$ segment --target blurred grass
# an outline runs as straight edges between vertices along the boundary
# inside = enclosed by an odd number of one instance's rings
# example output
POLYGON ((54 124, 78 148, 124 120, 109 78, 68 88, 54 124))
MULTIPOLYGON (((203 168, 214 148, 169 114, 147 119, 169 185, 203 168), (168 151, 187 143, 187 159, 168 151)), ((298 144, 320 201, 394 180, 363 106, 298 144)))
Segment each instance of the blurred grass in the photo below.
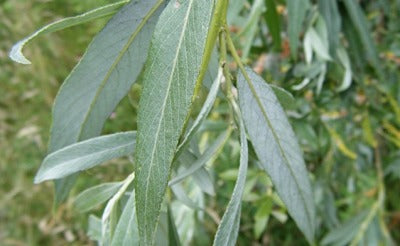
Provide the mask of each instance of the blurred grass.
MULTIPOLYGON (((45 155, 51 121, 51 107, 58 89, 64 79, 76 63, 95 33, 103 26, 106 20, 100 20, 53 34, 40 37, 25 48, 25 54, 32 61, 32 65, 27 66, 14 63, 8 58, 8 52, 14 43, 47 23, 63 17, 77 14, 112 1, 80 0, 60 1, 36 0, 31 1, 23 0, 0 0, 0 175, 0 245, 91 245, 85 234, 86 216, 81 216, 72 210, 71 200, 57 210, 52 212, 52 198, 53 188, 50 182, 38 185, 33 185, 33 177, 42 159, 45 155)), ((99 182, 99 180, 108 180, 100 174, 95 174, 88 173, 84 181, 80 180, 77 190, 99 182)), ((107 125, 108 132, 115 128, 124 128, 119 121, 117 126, 112 122, 107 125)), ((125 100, 123 109, 125 114, 129 109, 129 102, 125 100)), ((117 165, 116 173, 125 171, 117 165)))

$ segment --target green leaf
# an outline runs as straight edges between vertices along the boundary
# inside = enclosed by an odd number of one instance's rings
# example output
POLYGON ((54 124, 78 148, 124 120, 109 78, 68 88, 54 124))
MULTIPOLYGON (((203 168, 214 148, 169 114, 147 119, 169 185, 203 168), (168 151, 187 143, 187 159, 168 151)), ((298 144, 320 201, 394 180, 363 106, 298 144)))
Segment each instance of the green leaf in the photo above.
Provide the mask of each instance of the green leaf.
MULTIPOLYGON (((199 186, 202 191, 210 195, 215 195, 215 192, 213 183, 207 170, 206 170, 204 166, 195 171, 192 175, 193 179, 198 186, 199 186)), ((179 163, 183 165, 183 170, 190 168, 196 161, 197 160, 197 156, 188 150, 184 150, 178 159, 179 163)))
POLYGON ((111 246, 132 246, 139 245, 139 236, 135 206, 135 195, 133 191, 124 208, 117 225, 114 233, 112 241, 111 246))
POLYGON ((62 178, 77 172, 91 168, 104 162, 112 159, 128 155, 133 153, 135 142, 136 132, 127 132, 123 133, 119 133, 97 137, 88 140, 73 144, 50 154, 45 158, 35 178, 35 183, 39 183, 48 180, 62 178))
POLYGON ((291 53, 294 58, 298 57, 297 56, 297 50, 299 41, 300 31, 301 33, 303 23, 306 16, 306 13, 310 5, 310 4, 309 0, 286 0, 288 13, 288 33, 291 53))
POLYGON ((318 1, 318 7, 321 14, 326 24, 326 25, 328 32, 329 47, 330 53, 333 57, 339 44, 339 39, 340 35, 339 35, 341 28, 341 17, 338 9, 337 0, 321 0, 323 1, 318 1))
POLYGON ((240 118, 240 140, 241 144, 240 159, 240 165, 239 169, 238 176, 232 195, 217 231, 214 241, 213 245, 230 245, 234 246, 236 243, 240 221, 242 195, 244 190, 247 172, 248 162, 248 148, 244 124, 240 118))
POLYGON ((281 48, 281 28, 280 17, 278 14, 276 6, 275 0, 265 0, 265 4, 267 8, 267 10, 265 14, 264 15, 265 20, 268 27, 269 32, 271 35, 273 41, 274 49, 275 51, 279 51, 281 48))
POLYGON ((367 216, 368 215, 368 211, 363 211, 349 220, 343 224, 332 230, 322 239, 321 244, 322 245, 338 245, 336 246, 343 245, 348 245, 350 242, 354 237, 359 229, 360 226, 363 221, 367 216))
POLYGON ((31 62, 23 55, 22 50, 24 46, 37 37, 46 34, 58 31, 60 30, 87 22, 114 14, 121 6, 129 2, 128 0, 125 0, 107 5, 100 7, 79 15, 58 20, 45 26, 33 33, 27 37, 17 42, 12 48, 10 52, 9 57, 16 62, 23 64, 31 64, 31 62))
POLYGON ((169 241, 169 245, 172 246, 179 246, 181 245, 179 237, 172 212, 170 207, 168 207, 168 213, 167 211, 168 219, 168 223, 169 241))
MULTIPOLYGON (((128 92, 142 69, 147 56, 147 52, 156 21, 164 5, 162 0, 150 0, 146 1, 132 0, 115 15, 111 19, 101 32, 95 37, 84 55, 63 84, 56 98, 53 110, 53 120, 49 148, 50 153, 76 142, 100 135, 104 123, 120 101, 128 92)), ((76 175, 56 181, 56 204, 64 200, 75 181, 76 175)))
POLYGON ((255 151, 262 165, 262 168, 266 170, 274 184, 279 195, 286 205, 289 212, 310 243, 314 241, 315 217, 315 211, 312 191, 308 175, 299 145, 293 131, 283 110, 269 85, 253 71, 246 69, 247 74, 240 73, 238 77, 238 86, 240 106, 247 131, 255 151))
POLYGON ((258 23, 259 23, 260 18, 265 9, 264 2, 263 0, 255 0, 253 4, 248 18, 246 23, 241 31, 238 35, 242 48, 242 58, 245 59, 249 56, 251 47, 252 47, 254 38, 259 27, 258 23))
POLYGON ((74 203, 75 208, 80 212, 85 212, 90 210, 105 202, 113 196, 118 190, 121 187, 122 183, 120 182, 115 182, 111 183, 104 183, 87 189, 79 194, 75 200, 74 203))
POLYGON ((187 177, 191 175, 197 171, 202 167, 209 161, 217 156, 229 138, 230 135, 232 131, 233 130, 229 127, 225 132, 221 133, 211 146, 207 148, 201 156, 194 162, 190 165, 190 167, 180 172, 177 176, 170 180, 171 181, 167 184, 170 185, 170 186, 180 182, 187 177))
POLYGON ((361 8, 356 0, 347 0, 343 1, 350 18, 355 29, 360 39, 362 44, 362 48, 365 53, 366 57, 370 63, 375 69, 379 76, 383 77, 383 72, 380 59, 379 58, 377 50, 375 46, 374 41, 371 36, 371 31, 369 30, 368 23, 361 8))
POLYGON ((278 86, 271 84, 270 85, 270 86, 278 100, 281 105, 286 109, 291 109, 295 107, 295 103, 296 103, 295 99, 291 93, 284 89, 278 86))
POLYGON ((101 230, 102 224, 101 219, 97 217, 94 215, 90 215, 88 221, 88 230, 87 234, 90 239, 96 241, 100 242, 101 240, 101 230))
POLYGON ((179 154, 190 141, 198 129, 206 118, 210 112, 213 106, 218 93, 222 78, 222 71, 223 70, 219 69, 217 77, 214 81, 209 91, 209 93, 206 99, 200 112, 190 128, 185 134, 183 139, 179 145, 177 149, 177 156, 179 156, 179 154))
POLYGON ((135 158, 137 166, 137 178, 135 182, 136 202, 141 245, 152 245, 159 217, 161 204, 163 200, 172 163, 179 139, 183 131, 195 93, 206 71, 210 54, 214 46, 210 44, 211 50, 205 51, 207 35, 209 28, 213 6, 213 0, 188 0, 184 1, 171 1, 162 14, 155 29, 143 78, 143 88, 138 115, 138 135, 135 158))

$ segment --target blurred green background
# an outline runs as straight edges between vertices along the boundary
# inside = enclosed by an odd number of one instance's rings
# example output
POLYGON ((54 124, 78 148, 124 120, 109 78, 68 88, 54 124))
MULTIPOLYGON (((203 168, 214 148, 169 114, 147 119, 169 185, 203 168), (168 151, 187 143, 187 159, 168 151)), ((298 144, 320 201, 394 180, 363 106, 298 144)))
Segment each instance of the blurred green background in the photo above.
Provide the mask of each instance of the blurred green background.
MULTIPOLYGON (((318 237, 322 238, 329 231, 357 216, 359 212, 369 208, 376 202, 381 171, 386 189, 384 210, 371 224, 381 227, 380 231, 387 230, 395 241, 400 241, 400 110, 399 106, 400 92, 399 80, 400 50, 398 1, 362 1, 375 40, 379 51, 381 64, 384 68, 386 80, 378 81, 371 67, 367 66, 361 71, 354 69, 356 74, 352 87, 341 94, 334 91, 340 82, 334 68, 329 72, 320 96, 315 93, 315 84, 298 91, 292 90, 292 86, 302 81, 295 76, 296 65, 285 50, 287 39, 283 39, 283 50, 277 55, 258 43, 249 49, 248 62, 266 78, 292 92, 295 96, 297 105, 291 116, 292 123, 305 154, 305 158, 312 175, 319 213, 318 222, 319 226, 318 237), (259 66, 259 61, 271 65, 259 66), (391 3, 383 8, 381 2, 391 3)), ((51 121, 51 107, 58 89, 69 72, 77 62, 92 38, 108 20, 102 19, 38 38, 24 50, 32 65, 27 66, 14 63, 8 58, 8 52, 14 43, 45 24, 63 17, 78 14, 113 0, 74 0, 62 1, 40 0, 0 0, 0 245, 93 245, 86 236, 87 215, 78 214, 73 208, 71 199, 54 211, 52 206, 53 188, 51 182, 33 185, 33 178, 45 154, 51 121)), ((247 245, 251 241, 256 245, 301 245, 305 243, 293 222, 288 220, 279 200, 263 194, 267 178, 253 167, 249 172, 239 241, 239 245, 247 245)), ((222 152, 215 170, 218 174, 216 198, 209 198, 210 209, 221 215, 232 190, 236 173, 232 165, 232 159, 237 159, 237 146, 228 144, 222 152)), ((114 160, 112 165, 83 173, 72 193, 72 197, 80 190, 101 182, 122 180, 129 171, 128 160, 114 160)), ((137 101, 125 99, 105 127, 105 133, 134 129, 137 101)), ((215 229, 215 225, 210 223, 209 232, 215 229)), ((222 112, 226 105, 216 105, 222 112)), ((351 56, 352 62, 357 65, 358 60, 351 56)), ((249 13, 250 5, 246 6, 245 14, 249 13)), ((219 119, 218 112, 210 117, 219 119)), ((246 33, 241 38, 246 42, 246 33)), ((237 23, 245 23, 241 18, 237 23)))

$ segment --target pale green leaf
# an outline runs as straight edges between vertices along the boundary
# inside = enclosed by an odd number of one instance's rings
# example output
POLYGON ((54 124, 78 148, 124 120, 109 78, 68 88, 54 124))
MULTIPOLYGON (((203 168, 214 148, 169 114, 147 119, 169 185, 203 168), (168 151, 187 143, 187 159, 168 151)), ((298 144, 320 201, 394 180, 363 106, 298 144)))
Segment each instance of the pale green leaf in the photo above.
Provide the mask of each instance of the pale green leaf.
POLYGON ((318 1, 318 7, 321 14, 326 24, 326 25, 328 32, 328 36, 330 53, 331 55, 335 55, 336 50, 339 44, 339 39, 340 35, 339 35, 341 28, 341 17, 338 9, 337 0, 321 0, 323 1, 318 1))
POLYGON ((162 13, 155 29, 143 78, 143 88, 138 115, 138 135, 135 158, 137 167, 136 191, 136 202, 141 245, 149 245, 153 244, 162 202, 167 185, 171 166, 178 142, 189 114, 191 103, 194 98, 195 88, 199 86, 200 78, 204 76, 208 64, 203 64, 203 53, 205 54, 206 41, 210 23, 213 6, 213 0, 188 0, 184 1, 171 1, 162 13))
POLYGON ((214 241, 213 245, 219 246, 222 245, 230 245, 234 246, 236 243, 240 221, 242 195, 244 190, 247 172, 248 162, 248 148, 245 130, 242 120, 240 120, 240 140, 241 144, 240 159, 240 165, 237 179, 232 195, 217 231, 214 241))
POLYGON ((33 33, 27 37, 17 42, 12 48, 9 55, 11 59, 18 63, 27 64, 31 64, 31 62, 23 55, 22 50, 24 46, 37 37, 41 35, 50 33, 87 22, 100 18, 114 14, 121 6, 129 2, 128 0, 124 0, 114 3, 100 7, 79 15, 58 20, 45 26, 33 33))
POLYGON ((343 224, 332 230, 322 239, 321 245, 334 245, 338 246, 343 245, 348 245, 350 242, 354 237, 359 229, 360 226, 363 221, 367 216, 368 215, 368 211, 363 211, 349 220, 343 224))
POLYGON ((309 0, 286 0, 287 7, 288 13, 288 33, 291 53, 293 57, 297 57, 297 51, 299 40, 300 33, 302 29, 303 23, 306 16, 306 13, 310 5, 310 4, 309 0))
POLYGON ((139 245, 139 236, 135 206, 135 195, 133 191, 124 208, 117 225, 114 233, 112 241, 111 246, 132 246, 139 245))
POLYGON ((206 149, 202 155, 186 169, 185 169, 177 174, 177 176, 170 180, 171 181, 167 184, 170 185, 170 186, 180 182, 187 177, 191 175, 197 171, 202 167, 209 161, 215 158, 216 156, 221 150, 230 136, 232 130, 233 129, 229 128, 225 132, 221 133, 212 145, 206 149))
POLYGON ((219 69, 217 77, 214 81, 209 91, 209 93, 206 99, 200 112, 190 128, 185 134, 183 139, 179 145, 177 149, 177 156, 189 142, 198 129, 206 118, 210 112, 213 106, 218 93, 222 78, 222 71, 223 70, 219 69))
POLYGON ((168 207, 168 213, 167 211, 168 219, 168 223, 169 241, 169 245, 172 246, 179 246, 181 245, 179 237, 172 212, 170 207, 168 207))
POLYGON ((90 188, 85 190, 78 195, 75 200, 74 203, 75 208, 80 212, 85 212, 90 210, 105 202, 113 196, 118 190, 122 184, 121 182, 115 182, 111 183, 104 183, 90 188))
POLYGON ((88 221, 88 230, 87 234, 90 239, 96 241, 100 242, 101 240, 101 228, 102 226, 101 219, 97 217, 94 215, 90 215, 88 221))
POLYGON ((276 96, 281 105, 286 109, 290 109, 294 107, 295 105, 295 99, 291 93, 284 89, 278 86, 271 84, 270 86, 274 92, 274 93, 276 96))
POLYGON ((260 77, 250 69, 246 69, 247 73, 245 78, 241 72, 238 77, 238 86, 240 106, 247 131, 251 142, 263 168, 269 175, 279 195, 284 202, 290 214, 297 224, 300 229, 305 235, 309 242, 314 242, 315 218, 315 210, 312 191, 308 175, 299 145, 293 131, 283 110, 269 85, 260 77))
MULTIPOLYGON (((123 97, 127 94, 140 72, 146 59, 150 40, 159 15, 164 5, 162 0, 149 0, 145 1, 133 0, 127 4, 116 14, 111 19, 100 33, 93 39, 86 52, 63 84, 56 98, 53 110, 53 120, 49 148, 50 153, 76 142, 100 135, 101 131, 106 120, 123 97)), ((76 175, 56 181, 56 204, 64 200, 75 181, 76 175)))
POLYGON ((119 133, 97 137, 84 141, 76 143, 49 154, 44 160, 38 172, 35 177, 35 184, 47 180, 62 178, 77 172, 91 168, 104 162, 112 159, 128 155, 133 153, 135 143, 136 131, 119 133))

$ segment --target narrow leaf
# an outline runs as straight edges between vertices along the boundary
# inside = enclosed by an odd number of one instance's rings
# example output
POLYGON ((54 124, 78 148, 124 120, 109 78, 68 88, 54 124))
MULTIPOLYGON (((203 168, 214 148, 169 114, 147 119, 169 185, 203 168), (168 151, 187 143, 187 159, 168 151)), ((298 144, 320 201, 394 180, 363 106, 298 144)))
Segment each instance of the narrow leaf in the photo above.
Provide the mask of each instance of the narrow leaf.
POLYGON ((241 144, 240 159, 240 165, 238 175, 231 199, 230 200, 217 231, 214 241, 213 245, 230 245, 234 246, 236 243, 240 221, 242 195, 244 190, 246 178, 248 163, 248 149, 246 135, 244 126, 242 120, 240 120, 240 140, 241 144))
POLYGON ((222 70, 220 69, 219 68, 217 77, 214 81, 211 87, 208 95, 206 99, 200 112, 190 128, 186 133, 183 139, 179 145, 177 151, 178 155, 189 142, 198 129, 206 118, 210 112, 213 106, 218 93, 222 78, 222 70))
POLYGON ((368 22, 359 4, 356 0, 347 0, 343 1, 353 25, 362 43, 362 48, 366 55, 366 57, 370 63, 375 69, 379 76, 383 76, 383 70, 382 72, 381 62, 379 58, 377 50, 373 40, 371 36, 371 33, 368 26, 368 22))
POLYGON ((300 31, 301 33, 303 23, 306 16, 306 13, 310 5, 310 4, 309 0, 286 0, 287 7, 288 11, 288 33, 291 53, 294 58, 297 56, 297 50, 299 41, 300 31))
POLYGON ((97 217, 94 215, 90 215, 88 221, 88 230, 87 234, 90 239, 96 241, 100 242, 101 240, 101 228, 102 226, 101 219, 97 217))
POLYGON ((39 183, 48 180, 62 178, 74 173, 91 168, 104 162, 112 159, 132 154, 135 143, 136 132, 126 132, 124 133, 118 133, 94 138, 71 145, 52 153, 45 158, 35 178, 35 183, 39 183))
POLYGON ((171 1, 162 13, 155 29, 143 78, 143 88, 138 115, 138 138, 136 149, 137 178, 135 182, 136 202, 141 245, 149 245, 153 244, 162 202, 167 185, 171 164, 190 109, 191 103, 194 97, 195 88, 199 86, 199 82, 206 72, 208 64, 203 62, 203 53, 210 55, 214 45, 208 44, 212 47, 208 54, 205 50, 207 35, 210 23, 213 6, 213 0, 188 0, 184 1, 171 1))
POLYGON ((181 245, 179 237, 172 212, 170 207, 168 207, 168 213, 167 211, 168 219, 168 223, 169 241, 169 245, 172 246, 179 246, 181 245))
POLYGON ((281 48, 281 28, 280 17, 278 14, 276 5, 275 0, 265 0, 265 4, 267 8, 267 10, 265 14, 264 13, 265 20, 267 24, 269 32, 272 38, 275 51, 279 51, 281 48))
POLYGON ((233 129, 229 128, 225 132, 221 133, 212 145, 209 147, 207 149, 195 162, 190 165, 190 167, 181 172, 168 183, 170 186, 180 182, 181 181, 187 177, 191 175, 197 171, 202 167, 209 161, 215 157, 221 150, 230 136, 232 130, 233 129))
MULTIPOLYGON (((147 57, 149 42, 159 15, 164 6, 163 0, 149 0, 145 1, 133 0, 127 4, 116 14, 111 19, 100 33, 96 36, 79 62, 64 82, 56 98, 53 110, 53 120, 49 148, 50 153, 76 142, 100 135, 101 131, 106 120, 120 101, 127 93, 139 74, 147 57)), ((76 175, 56 181, 56 204, 64 200, 75 181, 76 175)))
POLYGON ((121 182, 114 182, 112 183, 104 183, 87 189, 79 194, 75 200, 74 203, 75 208, 80 212, 85 212, 90 210, 105 202, 113 196, 118 190, 122 184, 121 182))
POLYGON ((114 233, 112 241, 111 246, 132 246, 139 245, 139 235, 136 215, 135 206, 135 195, 133 191, 124 208, 117 225, 114 233))
POLYGON ((331 55, 335 55, 336 50, 339 44, 339 39, 340 35, 339 35, 341 28, 341 17, 338 9, 337 0, 321 0, 323 1, 318 1, 318 7, 321 14, 326 24, 326 25, 328 32, 328 36, 330 53, 331 55))
POLYGON ((49 24, 45 26, 33 33, 27 37, 17 42, 12 48, 9 55, 11 59, 18 63, 25 64, 31 64, 31 62, 23 55, 22 50, 24 46, 37 37, 46 34, 58 31, 70 27, 94 20, 100 18, 114 14, 121 6, 129 2, 128 0, 124 0, 115 3, 100 7, 79 15, 62 19, 49 24))
POLYGON ((250 69, 246 69, 247 74, 240 73, 238 79, 238 88, 240 105, 245 125, 251 141, 263 168, 269 175, 274 184, 279 195, 285 203, 290 214, 293 218, 310 243, 314 241, 315 215, 315 211, 311 187, 307 172, 301 151, 291 126, 283 110, 269 85, 260 77, 250 69))

